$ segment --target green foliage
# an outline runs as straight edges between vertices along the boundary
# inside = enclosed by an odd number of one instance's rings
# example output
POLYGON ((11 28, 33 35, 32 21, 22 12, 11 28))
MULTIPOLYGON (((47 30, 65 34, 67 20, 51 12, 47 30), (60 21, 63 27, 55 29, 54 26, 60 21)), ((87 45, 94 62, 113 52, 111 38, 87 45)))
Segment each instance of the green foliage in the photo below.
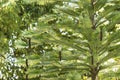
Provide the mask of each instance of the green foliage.
MULTIPOLYGON (((96 80, 96 77, 103 80, 119 79, 119 61, 120 55, 119 53, 120 47, 119 43, 120 39, 120 31, 118 26, 120 17, 119 12, 120 1, 118 0, 110 1, 112 0, 65 0, 61 1, 57 0, 32 0, 29 2, 26 0, 17 0, 13 6, 13 4, 6 7, 0 8, 1 12, 0 17, 1 15, 0 22, 1 26, 0 29, 0 37, 1 35, 0 41, 1 45, 0 49, 2 52, 2 47, 5 47, 3 51, 7 50, 12 58, 14 58, 18 61, 13 61, 13 63, 9 65, 7 63, 2 66, 7 65, 14 72, 10 72, 9 76, 6 76, 6 73, 8 73, 9 68, 2 72, 5 76, 2 78, 6 79, 10 79, 10 77, 15 79, 14 75, 10 74, 15 73, 18 79, 28 80, 49 80, 47 79, 54 80, 75 80, 79 79, 88 80, 91 78, 91 80, 96 80), (13 48, 11 52, 9 48, 13 48), (10 40, 12 44, 10 46, 10 40), (118 68, 115 71, 114 68, 118 68), (13 64, 17 66, 13 66, 13 64)), ((9 55, 5 54, 0 55, 4 58, 3 55, 9 55)), ((9 62, 12 62, 10 60, 6 60, 9 62)))

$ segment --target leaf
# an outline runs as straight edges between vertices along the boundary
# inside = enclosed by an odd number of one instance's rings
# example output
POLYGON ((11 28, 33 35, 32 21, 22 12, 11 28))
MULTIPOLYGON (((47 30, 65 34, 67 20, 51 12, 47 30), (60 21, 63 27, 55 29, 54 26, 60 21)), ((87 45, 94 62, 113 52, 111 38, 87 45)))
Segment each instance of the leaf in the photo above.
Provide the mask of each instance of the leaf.
POLYGON ((75 17, 80 15, 80 13, 73 11, 75 10, 67 9, 58 9, 61 11, 65 13, 75 17))

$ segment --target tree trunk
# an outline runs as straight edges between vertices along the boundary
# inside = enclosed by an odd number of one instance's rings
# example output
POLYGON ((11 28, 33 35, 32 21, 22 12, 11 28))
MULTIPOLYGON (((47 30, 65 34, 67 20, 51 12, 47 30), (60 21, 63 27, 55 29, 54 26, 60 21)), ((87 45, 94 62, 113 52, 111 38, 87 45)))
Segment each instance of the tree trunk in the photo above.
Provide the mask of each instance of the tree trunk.
POLYGON ((28 74, 26 74, 26 80, 28 80, 28 74))
POLYGON ((91 78, 92 80, 96 80, 96 76, 98 76, 96 74, 92 74, 91 78))
POLYGON ((92 80, 96 80, 96 76, 92 76, 92 80))
POLYGON ((93 67, 91 70, 91 80, 97 80, 97 76, 99 71, 97 67, 93 67))

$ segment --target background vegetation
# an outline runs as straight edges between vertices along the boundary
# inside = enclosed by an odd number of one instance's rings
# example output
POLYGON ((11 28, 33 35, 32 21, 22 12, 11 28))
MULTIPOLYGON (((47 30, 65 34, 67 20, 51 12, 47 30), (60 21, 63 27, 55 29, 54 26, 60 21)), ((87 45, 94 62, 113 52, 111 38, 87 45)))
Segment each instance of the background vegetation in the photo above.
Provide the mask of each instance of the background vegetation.
POLYGON ((0 80, 120 80, 120 71, 120 0, 1 0, 0 3, 0 61, 0 80))

